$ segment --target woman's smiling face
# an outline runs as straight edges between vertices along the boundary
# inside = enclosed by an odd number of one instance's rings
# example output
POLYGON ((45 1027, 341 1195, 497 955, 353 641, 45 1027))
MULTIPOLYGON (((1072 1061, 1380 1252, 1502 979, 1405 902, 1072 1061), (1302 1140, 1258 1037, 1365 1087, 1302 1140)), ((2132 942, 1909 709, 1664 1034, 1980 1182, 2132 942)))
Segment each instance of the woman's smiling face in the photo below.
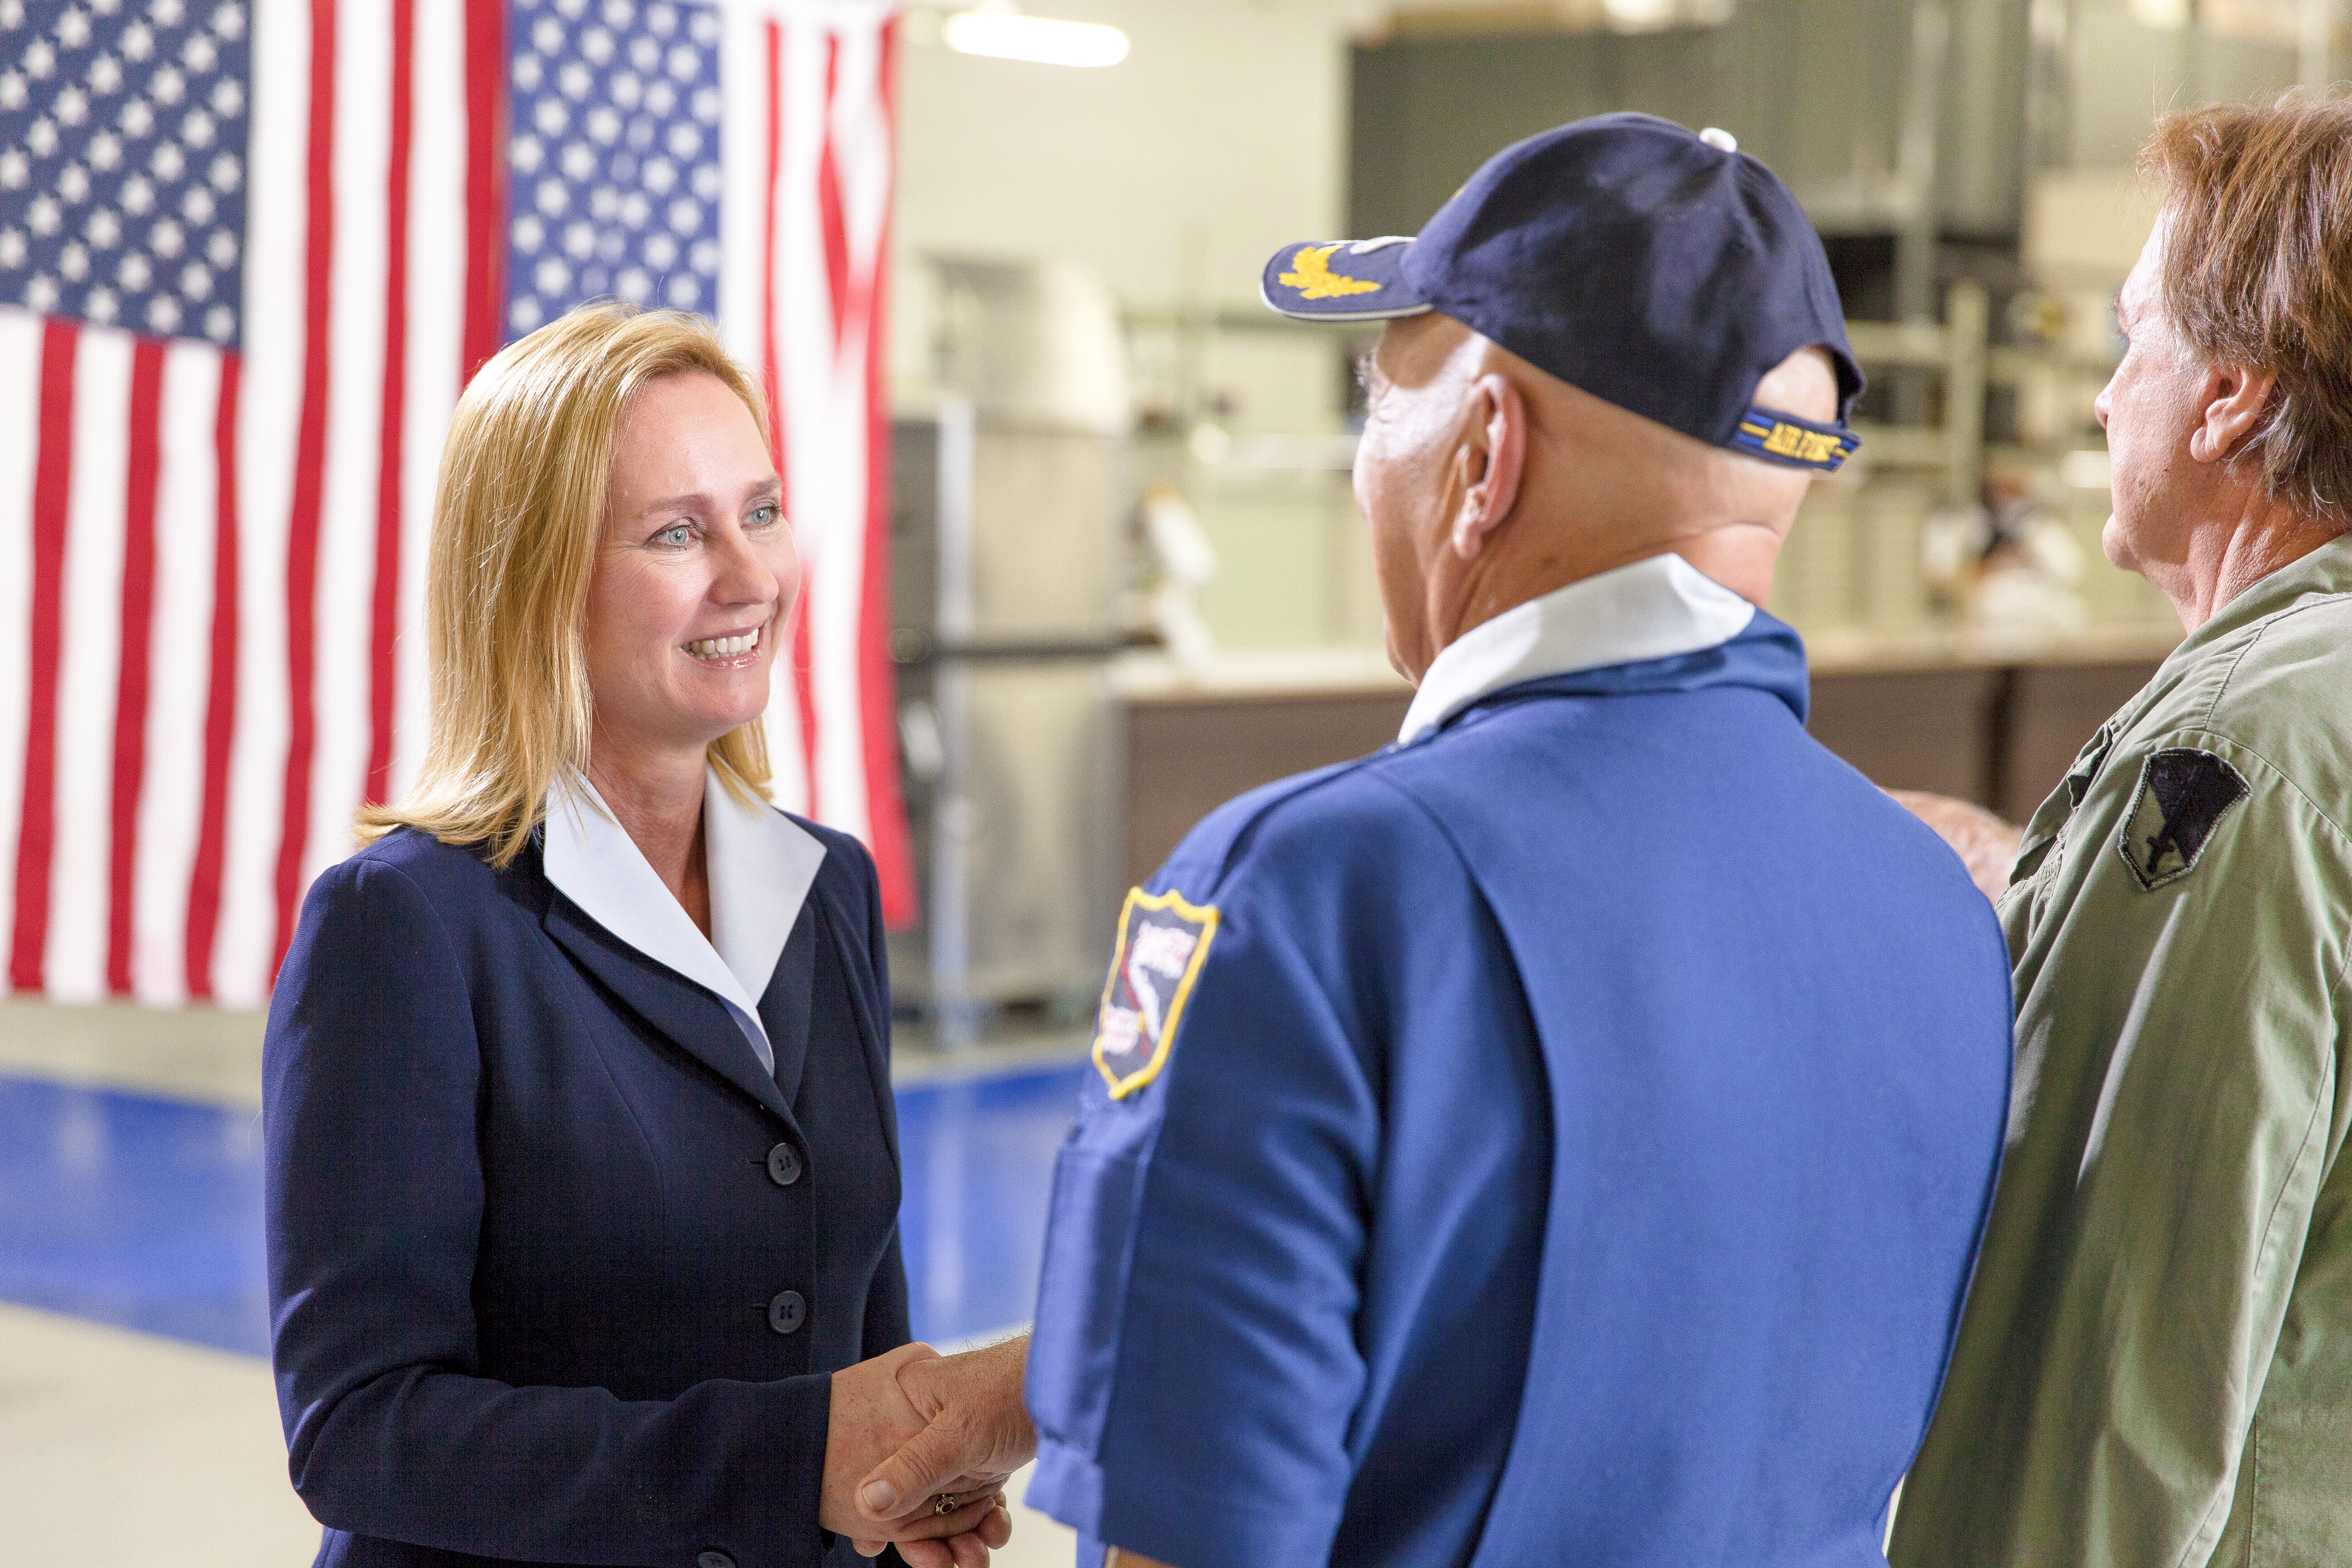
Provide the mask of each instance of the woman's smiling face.
POLYGON ((602 540, 588 592, 584 637, 599 746, 634 753, 698 750, 765 710, 776 646, 799 588, 800 566, 782 506, 782 485, 751 411, 719 379, 698 371, 653 381, 635 395, 619 426, 602 540))

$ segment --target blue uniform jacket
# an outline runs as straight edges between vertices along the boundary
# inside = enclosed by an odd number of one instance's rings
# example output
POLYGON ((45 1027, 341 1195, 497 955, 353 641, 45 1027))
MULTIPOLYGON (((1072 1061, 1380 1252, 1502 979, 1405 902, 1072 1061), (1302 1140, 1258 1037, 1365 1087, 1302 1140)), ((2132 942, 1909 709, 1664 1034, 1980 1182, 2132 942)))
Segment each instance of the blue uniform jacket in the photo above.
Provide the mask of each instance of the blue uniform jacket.
POLYGON ((709 1552, 748 1568, 816 1563, 833 1543, 815 1525, 833 1371, 908 1341, 883 932, 872 862, 852 839, 804 823, 827 851, 759 1006, 778 1061, 769 1079, 721 1002, 600 928, 548 883, 536 841, 507 869, 404 829, 325 873, 311 890, 273 996, 265 1061, 268 1237, 276 1374, 295 1489, 327 1529, 320 1563, 424 1568, 493 1560, 691 1568, 709 1552))
POLYGON ((1097 1075, 1059 1161, 1027 1391, 1042 1447, 1029 1501, 1103 1542, 1191 1568, 1268 1564, 1607 1564, 1611 1568, 1857 1568, 1877 1563, 1889 1495, 1920 1442, 1946 1364, 1997 1171, 2010 1073, 2008 963, 1991 910, 1942 843, 1804 731, 1805 664, 1793 632, 1760 614, 1739 637, 1700 653, 1532 679, 1487 695, 1427 739, 1244 796, 1194 831, 1126 916, 1097 1075))

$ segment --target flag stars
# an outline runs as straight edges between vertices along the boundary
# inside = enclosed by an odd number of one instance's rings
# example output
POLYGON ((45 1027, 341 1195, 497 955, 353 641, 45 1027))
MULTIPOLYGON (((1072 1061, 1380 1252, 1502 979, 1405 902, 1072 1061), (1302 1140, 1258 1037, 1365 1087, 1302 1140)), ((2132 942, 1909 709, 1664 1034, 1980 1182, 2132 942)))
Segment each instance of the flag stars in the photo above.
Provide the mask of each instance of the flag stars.
POLYGON ((712 300, 719 254, 716 209, 724 184, 714 131, 720 110, 717 47, 722 33, 715 7, 621 0, 520 0, 508 76, 518 90, 512 111, 520 133, 510 139, 512 268, 507 324, 513 333, 528 332, 583 300, 613 293, 638 303, 706 309, 712 300))
POLYGON ((86 223, 84 231, 90 243, 100 249, 110 249, 120 241, 122 230, 121 221, 111 209, 102 207, 92 213, 86 223))
POLYGON ((185 6, 182 0, 152 0, 148 15, 158 24, 166 27, 178 27, 185 20, 185 6))
POLYGON ((85 297, 82 312, 89 320, 100 325, 110 324, 119 313, 119 304, 111 290, 101 285, 90 289, 85 297))
POLYGON ((92 63, 86 79, 94 91, 102 96, 112 94, 121 87, 123 80, 123 69, 119 60, 110 55, 101 55, 92 63))
POLYGON ((184 195, 180 204, 181 216, 190 223, 203 225, 210 222, 217 211, 217 205, 211 192, 200 185, 190 187, 184 195))
POLYGON ((56 68, 57 57, 55 48, 47 40, 37 38, 25 47, 20 61, 27 75, 36 79, 44 79, 50 76, 56 68))
POLYGON ((29 99, 28 86, 22 73, 15 70, 0 71, 0 110, 15 110, 22 109, 29 99))
POLYGON ((90 180, 87 170, 79 164, 68 163, 56 176, 55 185, 58 194, 69 203, 78 205, 88 199, 90 193, 90 180))
POLYGON ((63 214, 61 205, 54 196, 44 195, 35 197, 26 209, 27 224, 35 235, 44 237, 56 236, 63 226, 63 214))
POLYGON ((168 295, 157 295, 151 300, 145 313, 149 326, 158 332, 168 334, 176 331, 184 317, 177 302, 168 295))
POLYGON ((124 183, 119 196, 119 205, 127 212, 134 216, 142 216, 153 208, 156 198, 153 184, 142 175, 134 175, 124 183))
POLYGON ((152 108, 144 98, 134 99, 125 105, 118 122, 125 132, 136 138, 142 138, 152 132, 155 118, 152 108))
POLYGON ((88 156, 90 166, 102 173, 112 171, 122 163, 122 150, 120 139, 110 132, 101 132, 89 142, 88 156))
POLYGON ((58 269, 68 281, 79 282, 87 278, 90 270, 89 256, 84 247, 78 243, 68 243, 59 253, 58 269))
POLYGON ((167 65, 157 71, 151 79, 148 90, 155 101, 167 105, 177 105, 185 95, 185 78, 176 68, 167 65))
POLYGON ((212 31, 224 41, 234 41, 242 37, 246 28, 246 14, 243 6, 234 4, 218 5, 213 13, 210 23, 212 31))
POLYGON ((59 42, 65 48, 77 49, 86 47, 90 40, 90 23, 87 15, 78 9, 68 8, 60 16, 55 29, 59 42))
POLYGON ((29 255, 29 247, 24 233, 13 227, 0 227, 0 269, 14 270, 22 267, 29 255))
POLYGON ((26 284, 24 294, 25 303, 37 311, 47 311, 55 309, 60 298, 60 290, 55 280, 43 274, 36 274, 26 284))
POLYGON ((29 183, 32 161, 23 150, 11 148, 0 153, 0 189, 22 189, 29 183))
POLYGON ((135 63, 143 62, 152 58, 155 51, 153 32, 144 23, 134 23, 123 32, 121 43, 121 51, 125 58, 135 63))

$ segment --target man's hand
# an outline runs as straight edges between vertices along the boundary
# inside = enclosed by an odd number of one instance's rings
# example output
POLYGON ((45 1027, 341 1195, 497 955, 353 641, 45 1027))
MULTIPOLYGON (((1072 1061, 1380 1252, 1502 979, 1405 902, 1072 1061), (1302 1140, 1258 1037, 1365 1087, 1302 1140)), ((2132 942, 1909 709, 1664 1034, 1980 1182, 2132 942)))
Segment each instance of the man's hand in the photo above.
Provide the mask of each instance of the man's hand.
POLYGON ((1986 809, 1960 800, 1927 792, 1891 789, 1888 794, 1939 836, 1958 855, 1976 886, 1990 899, 1997 900, 2005 887, 2021 841, 2021 829, 1986 809))
POLYGON ((902 1447, 923 1437, 930 1416, 918 1410, 898 1382, 907 1367, 926 1363, 947 1364, 928 1344, 913 1343, 834 1373, 818 1524, 824 1529, 851 1537, 866 1555, 876 1555, 886 1542, 897 1542, 913 1568, 987 1568, 989 1550, 1010 1539, 1010 1518, 1001 1502, 1002 1477, 952 1487, 960 1505, 943 1516, 932 1511, 929 1493, 924 1493, 920 1505, 887 1520, 867 1518, 857 1511, 851 1493, 878 1464, 888 1464, 902 1447))
MULTIPOLYGON (((940 1493, 961 1498, 975 1489, 994 1499, 1010 1475, 1035 1456, 1036 1436, 1021 1401, 1028 1341, 1025 1336, 954 1357, 912 1356, 896 1364, 898 1389, 924 1425, 866 1474, 857 1488, 857 1510, 865 1524, 847 1532, 861 1537, 860 1550, 883 1538, 899 1539, 901 1553, 914 1568, 949 1568, 950 1558, 942 1548, 921 1542, 911 1543, 896 1532, 909 1521, 920 1519, 940 1493)), ((959 1551, 953 1559, 960 1568, 971 1568, 959 1551)), ((1009 1513, 1000 1515, 1009 1538, 1009 1513)))

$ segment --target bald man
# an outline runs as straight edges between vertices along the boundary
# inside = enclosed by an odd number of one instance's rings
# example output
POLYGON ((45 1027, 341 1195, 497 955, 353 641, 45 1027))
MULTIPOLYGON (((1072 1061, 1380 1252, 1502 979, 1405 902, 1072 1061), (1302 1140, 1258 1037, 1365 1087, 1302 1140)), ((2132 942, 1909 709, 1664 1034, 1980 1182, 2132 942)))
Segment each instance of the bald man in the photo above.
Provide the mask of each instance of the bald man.
MULTIPOLYGON (((1842 416, 1860 389, 1821 247, 1784 185, 1722 136, 1620 115, 1575 123, 1505 151, 1412 239, 1287 246, 1265 269, 1265 299, 1287 315, 1388 322, 1363 368, 1370 405, 1354 477, 1374 546, 1391 658, 1419 687, 1396 746, 1245 795, 1205 820, 1123 911, 1080 1119, 1060 1158, 1026 1391, 1039 1456, 1027 1502, 1078 1528, 1081 1560, 1211 1568, 1272 1563, 1878 1564, 1890 1493, 1927 1427, 1993 1184, 2010 1073, 2007 964, 1990 908, 1935 837, 1806 735, 1802 647, 1760 605, 1807 483, 1853 449, 1842 416)), ((1024 1458, 1023 1432, 983 1391, 1019 1358, 1008 1346, 993 1361, 908 1368, 935 1429, 877 1475, 891 1501, 1024 1458)))

